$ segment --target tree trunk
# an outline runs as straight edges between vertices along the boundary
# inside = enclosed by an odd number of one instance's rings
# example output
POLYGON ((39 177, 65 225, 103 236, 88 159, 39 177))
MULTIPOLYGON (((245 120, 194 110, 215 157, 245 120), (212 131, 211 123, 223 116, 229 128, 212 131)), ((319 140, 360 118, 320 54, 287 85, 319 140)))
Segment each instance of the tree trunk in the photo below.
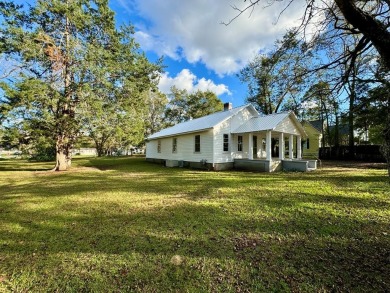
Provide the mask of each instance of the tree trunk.
POLYGON ((349 147, 351 152, 354 151, 354 126, 353 115, 354 109, 355 93, 351 93, 349 99, 349 106, 348 121, 348 125, 349 143, 349 147))
POLYGON ((56 147, 56 162, 55 171, 66 171, 71 165, 71 153, 72 149, 71 148, 71 144, 68 139, 61 135, 60 134, 57 138, 56 147))
POLYGON ((104 154, 104 150, 102 146, 98 145, 96 145, 96 148, 98 157, 102 157, 104 154))
POLYGON ((390 33, 385 25, 377 20, 371 15, 365 12, 360 9, 355 5, 354 0, 335 0, 337 5, 347 22, 360 31, 366 38, 370 40, 379 53, 384 64, 389 71, 390 69, 390 33))
POLYGON ((63 171, 67 170, 71 165, 71 161, 72 157, 71 154, 73 145, 73 141, 74 137, 70 134, 72 130, 71 122, 74 118, 74 108, 71 107, 71 100, 72 96, 71 81, 70 62, 69 58, 69 37, 70 25, 68 17, 66 17, 65 30, 64 32, 65 36, 65 61, 63 65, 64 89, 65 93, 64 100, 62 104, 59 120, 60 120, 59 124, 60 134, 57 135, 56 148, 56 164, 55 171, 63 171))
POLYGON ((384 131, 384 138, 383 153, 385 158, 387 162, 387 166, 389 179, 390 182, 390 94, 388 94, 387 101, 387 116, 386 118, 387 122, 384 131))
POLYGON ((334 143, 335 147, 339 147, 340 143, 339 136, 339 126, 340 128, 338 114, 336 111, 335 116, 335 128, 334 139, 334 143))
POLYGON ((328 146, 331 147, 333 146, 333 140, 331 136, 330 130, 329 119, 329 115, 328 110, 324 102, 323 105, 324 108, 323 108, 325 115, 326 123, 326 127, 325 132, 326 130, 326 136, 327 136, 325 141, 328 146))
POLYGON ((354 118, 356 95, 356 78, 357 72, 356 68, 353 68, 352 76, 352 80, 348 80, 349 96, 349 102, 348 123, 348 137, 349 141, 348 142, 351 159, 354 159, 355 155, 354 134, 354 118))
POLYGON ((57 152, 56 161, 56 171, 65 171, 67 170, 66 155, 62 152, 57 152))
POLYGON ((94 139, 95 145, 96 150, 97 154, 98 157, 102 157, 104 154, 104 152, 103 143, 101 143, 96 139, 94 139))
POLYGON ((325 137, 324 124, 324 120, 322 108, 320 110, 320 115, 321 131, 321 146, 323 149, 326 145, 325 144, 325 137))
MULTIPOLYGON (((390 181, 390 126, 387 126, 384 131, 384 134, 385 140, 383 144, 381 149, 384 156, 387 162, 387 167, 389 179, 390 181)), ((390 112, 388 115, 389 121, 390 119, 390 112)))

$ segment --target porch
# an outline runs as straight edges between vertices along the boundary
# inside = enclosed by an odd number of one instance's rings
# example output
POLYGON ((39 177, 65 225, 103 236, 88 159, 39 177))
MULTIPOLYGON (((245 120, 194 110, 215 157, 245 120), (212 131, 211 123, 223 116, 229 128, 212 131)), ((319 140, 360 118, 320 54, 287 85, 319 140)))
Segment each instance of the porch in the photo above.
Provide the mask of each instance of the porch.
POLYGON ((233 152, 234 166, 235 169, 249 170, 263 172, 288 171, 300 171, 305 172, 317 169, 317 160, 308 160, 302 159, 302 138, 300 132, 295 134, 278 131, 266 130, 268 131, 262 131, 242 133, 234 133, 233 138, 234 144, 238 148, 233 152))

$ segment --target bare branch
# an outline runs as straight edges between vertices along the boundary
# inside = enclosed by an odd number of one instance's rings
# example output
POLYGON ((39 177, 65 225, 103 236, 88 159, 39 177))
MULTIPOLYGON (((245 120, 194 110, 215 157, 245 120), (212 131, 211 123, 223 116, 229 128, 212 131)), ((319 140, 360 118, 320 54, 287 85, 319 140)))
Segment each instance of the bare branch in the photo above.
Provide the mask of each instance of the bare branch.
POLYGON ((239 12, 231 19, 227 22, 221 22, 221 24, 223 24, 226 26, 230 25, 233 22, 238 18, 244 13, 249 10, 253 10, 250 12, 250 16, 251 15, 254 9, 254 6, 260 2, 262 0, 258 0, 254 1, 249 1, 252 3, 241 9, 234 5, 231 5, 231 7, 235 10, 239 12))

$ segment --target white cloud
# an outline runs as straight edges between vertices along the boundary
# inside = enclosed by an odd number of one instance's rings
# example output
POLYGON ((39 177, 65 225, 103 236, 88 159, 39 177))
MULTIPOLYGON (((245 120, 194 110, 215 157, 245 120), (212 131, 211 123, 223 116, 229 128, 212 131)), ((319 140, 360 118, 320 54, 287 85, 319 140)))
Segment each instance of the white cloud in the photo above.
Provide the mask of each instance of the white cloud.
MULTIPOLYGON (((137 24, 137 30, 136 39, 145 50, 152 50, 158 54, 168 56, 176 60, 184 58, 191 63, 201 62, 220 75, 235 73, 240 69, 258 52, 272 45, 276 39, 282 36, 288 28, 299 23, 299 18, 303 16, 304 0, 294 0, 286 12, 279 17, 280 13, 289 1, 276 1, 270 6, 265 8, 258 5, 252 13, 246 12, 227 27, 220 22, 227 21, 236 15, 237 11, 233 10, 231 5, 242 7, 248 3, 241 0, 216 0, 212 1, 202 0, 185 1, 179 0, 150 0, 146 1, 140 0, 131 0, 132 3, 140 16, 147 20, 147 25, 137 24)), ((116 0, 121 2, 125 4, 125 0, 116 0)), ((267 1, 260 4, 267 5, 267 1)))
POLYGON ((316 102, 312 101, 306 101, 302 103, 301 106, 304 109, 310 109, 317 108, 318 106, 318 104, 316 102))
POLYGON ((178 73, 175 77, 170 77, 168 73, 164 73, 161 77, 159 84, 159 90, 165 93, 170 93, 170 87, 174 86, 180 89, 184 89, 190 92, 194 92, 198 90, 204 91, 209 90, 213 92, 217 95, 227 94, 231 96, 231 93, 226 85, 222 84, 215 84, 212 80, 203 78, 198 79, 191 71, 187 69, 183 69, 182 71, 178 73))

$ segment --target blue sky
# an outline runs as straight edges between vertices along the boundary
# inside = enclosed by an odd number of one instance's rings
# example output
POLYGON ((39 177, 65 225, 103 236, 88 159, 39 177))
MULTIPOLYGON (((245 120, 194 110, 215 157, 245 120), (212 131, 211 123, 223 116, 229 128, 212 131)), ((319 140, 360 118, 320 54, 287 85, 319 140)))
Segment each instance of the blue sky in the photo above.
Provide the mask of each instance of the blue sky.
POLYGON ((243 7, 247 4, 242 0, 194 0, 190 1, 176 0, 110 0, 110 7, 115 11, 117 24, 132 22, 136 29, 135 37, 151 61, 163 55, 166 73, 160 79, 160 90, 167 93, 172 85, 192 91, 199 89, 204 90, 209 89, 215 92, 223 102, 232 102, 234 106, 239 106, 245 103, 247 92, 246 85, 239 81, 237 74, 255 55, 268 49, 285 33, 288 28, 299 23, 305 2, 297 1, 279 18, 279 13, 285 4, 277 2, 270 7, 264 7, 258 6, 252 14, 246 13, 228 26, 222 25, 238 13, 231 6, 243 7))
MULTIPOLYGON (((109 0, 109 5, 116 15, 116 24, 131 23, 135 28, 135 38, 152 62, 161 56, 164 56, 165 73, 161 76, 159 87, 162 92, 167 93, 172 85, 189 91, 202 90, 210 90, 216 93, 223 102, 232 102, 234 106, 244 105, 247 94, 247 86, 239 81, 237 74, 258 52, 264 52, 273 46, 274 42, 284 34, 288 28, 298 24, 305 5, 305 0, 295 0, 281 16, 280 12, 288 2, 277 1, 272 5, 267 7, 257 6, 254 12, 245 13, 226 27, 222 22, 227 22, 238 13, 232 7, 244 8, 247 2, 243 0, 193 0, 189 1, 177 0, 109 0)), ((14 0, 15 3, 34 3, 34 0, 14 0)), ((259 5, 268 5, 265 1, 259 5)))

